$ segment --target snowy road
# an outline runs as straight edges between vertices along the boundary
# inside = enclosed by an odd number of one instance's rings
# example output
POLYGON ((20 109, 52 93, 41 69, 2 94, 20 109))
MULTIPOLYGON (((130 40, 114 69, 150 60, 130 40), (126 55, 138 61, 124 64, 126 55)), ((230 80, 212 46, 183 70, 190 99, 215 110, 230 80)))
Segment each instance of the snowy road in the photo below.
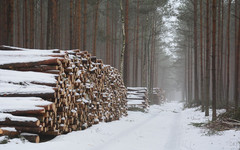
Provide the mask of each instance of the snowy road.
POLYGON ((64 150, 68 149, 95 150, 203 150, 239 150, 240 146, 240 132, 232 130, 219 133, 211 134, 209 135, 210 131, 192 126, 191 123, 204 122, 211 118, 204 117, 204 114, 194 109, 187 109, 183 110, 182 104, 177 102, 165 103, 161 106, 152 106, 149 111, 149 113, 135 112, 129 112, 129 116, 125 117, 120 120, 109 123, 101 123, 83 131, 79 131, 60 136, 48 142, 39 144, 23 143, 18 140, 12 140, 11 143, 4 145, 0 145, 0 150, 7 150, 12 149, 25 150, 32 149, 36 150, 45 149, 53 149, 64 150))
POLYGON ((113 135, 111 139, 105 143, 95 146, 96 150, 100 148, 101 149, 107 149, 112 150, 116 148, 133 150, 134 149, 138 150, 141 149, 145 150, 151 148, 157 148, 155 149, 161 148, 161 149, 165 148, 166 150, 173 149, 178 149, 178 142, 180 138, 181 134, 178 134, 180 130, 179 130, 181 118, 181 108, 180 104, 174 105, 169 104, 168 108, 164 110, 156 106, 156 109, 152 109, 150 114, 144 114, 136 119, 132 117, 129 121, 133 123, 123 130, 120 129, 120 134, 113 135), (166 117, 161 116, 166 114, 166 117))

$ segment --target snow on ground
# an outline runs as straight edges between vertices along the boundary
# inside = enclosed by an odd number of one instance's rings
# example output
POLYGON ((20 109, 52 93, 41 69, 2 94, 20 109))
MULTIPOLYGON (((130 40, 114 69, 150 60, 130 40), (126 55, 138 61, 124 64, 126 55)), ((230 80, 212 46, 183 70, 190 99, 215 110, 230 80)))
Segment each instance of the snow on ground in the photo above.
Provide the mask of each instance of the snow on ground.
POLYGON ((10 144, 0 145, 0 149, 9 150, 14 150, 16 149, 21 150, 32 149, 36 150, 49 149, 54 149, 63 150, 70 149, 93 150, 204 150, 239 150, 240 146, 240 131, 231 130, 222 132, 217 132, 215 133, 203 128, 194 127, 191 123, 197 123, 206 122, 212 118, 204 117, 204 113, 195 110, 197 108, 183 110, 182 104, 177 102, 170 102, 159 106, 153 106, 149 109, 149 113, 135 112, 130 111, 128 116, 122 118, 118 121, 114 121, 109 123, 101 123, 85 130, 74 132, 64 135, 59 136, 48 142, 37 144, 27 142, 23 143, 18 139, 11 140, 10 144))

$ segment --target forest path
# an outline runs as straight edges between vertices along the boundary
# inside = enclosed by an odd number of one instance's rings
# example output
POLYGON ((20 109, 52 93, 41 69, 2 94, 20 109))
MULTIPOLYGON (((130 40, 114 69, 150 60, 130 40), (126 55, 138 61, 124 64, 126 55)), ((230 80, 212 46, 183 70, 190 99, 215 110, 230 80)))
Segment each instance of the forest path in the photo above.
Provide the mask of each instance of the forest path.
POLYGON ((171 150, 175 150, 179 149, 180 142, 182 134, 181 131, 182 126, 181 122, 182 104, 177 102, 170 102, 172 103, 167 103, 162 106, 153 106, 148 114, 144 114, 141 118, 141 120, 136 119, 132 120, 132 124, 125 128, 120 128, 119 134, 112 135, 112 138, 108 139, 104 143, 93 148, 93 150, 102 149, 106 150, 110 150, 121 147, 121 149, 142 150, 151 149, 171 150))

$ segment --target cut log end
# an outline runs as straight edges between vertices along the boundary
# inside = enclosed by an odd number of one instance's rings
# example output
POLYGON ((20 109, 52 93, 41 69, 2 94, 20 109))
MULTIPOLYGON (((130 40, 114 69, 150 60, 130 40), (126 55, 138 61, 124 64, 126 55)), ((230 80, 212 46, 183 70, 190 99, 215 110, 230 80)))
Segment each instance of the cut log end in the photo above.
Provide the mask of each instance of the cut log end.
POLYGON ((22 133, 21 132, 20 136, 23 137, 30 142, 35 143, 39 143, 40 142, 40 138, 38 134, 22 133))

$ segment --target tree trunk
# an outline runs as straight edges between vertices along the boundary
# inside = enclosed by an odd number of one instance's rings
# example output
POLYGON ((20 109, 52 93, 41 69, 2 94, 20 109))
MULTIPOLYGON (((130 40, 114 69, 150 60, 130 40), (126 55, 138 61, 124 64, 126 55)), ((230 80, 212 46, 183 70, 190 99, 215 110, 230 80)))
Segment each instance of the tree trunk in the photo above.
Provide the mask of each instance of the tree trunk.
MULTIPOLYGON (((3 22, 4 24, 4 11, 3 7, 4 5, 4 1, 0 1, 0 28, 3 29, 4 27, 3 22)), ((0 30, 0 45, 4 44, 3 43, 3 38, 4 34, 3 30, 0 30)))
POLYGON ((52 5, 51 0, 49 0, 48 3, 48 8, 47 23, 47 42, 46 40, 47 44, 47 49, 50 49, 51 48, 52 34, 51 35, 52 31, 51 33, 52 29, 52 5))
POLYGON ((142 65, 141 70, 141 79, 140 77, 141 81, 141 86, 143 86, 144 82, 144 74, 143 76, 144 71, 143 73, 144 69, 143 67, 144 65, 144 61, 142 60, 144 60, 143 56, 144 58, 144 28, 142 24, 141 28, 142 26, 141 35, 141 67, 142 65))
MULTIPOLYGON (((188 97, 189 99, 188 95, 189 97, 188 89, 189 85, 188 87, 188 80, 189 82, 188 78, 189 76, 188 63, 189 59, 188 54, 188 47, 186 47, 187 49, 185 52, 185 59, 186 57, 185 62, 185 82, 186 80, 185 84, 185 88, 186 102, 188 105, 188 97)), ((188 38, 186 41, 186 45, 188 46, 188 38)))
POLYGON ((106 63, 109 64, 110 64, 110 52, 109 48, 110 49, 109 45, 110 41, 109 43, 110 36, 109 29, 110 28, 109 23, 109 0, 107 0, 106 11, 106 63))
POLYGON ((73 49, 73 0, 70 0, 70 22, 69 20, 70 24, 69 23, 70 31, 70 40, 69 38, 70 42, 70 49, 73 49))
POLYGON ((23 31, 24 37, 24 47, 27 48, 28 46, 28 13, 27 0, 25 0, 24 3, 24 33, 23 31))
POLYGON ((53 6, 52 13, 53 17, 52 21, 53 23, 52 27, 53 25, 53 32, 52 30, 53 36, 52 44, 53 48, 59 48, 60 46, 58 38, 59 38, 59 29, 58 14, 57 16, 58 10, 58 0, 52 0, 53 6))
POLYGON ((188 53, 188 98, 187 103, 188 101, 188 105, 189 107, 192 101, 192 84, 191 82, 192 78, 191 80, 192 76, 191 77, 192 73, 191 67, 192 61, 191 56, 192 58, 191 51, 191 40, 192 39, 188 38, 188 47, 187 45, 188 53))
POLYGON ((97 0, 96 4, 95 13, 95 17, 94 30, 94 34, 93 38, 94 36, 93 41, 93 55, 96 56, 96 39, 97 35, 98 21, 98 11, 100 0, 97 0))
POLYGON ((30 43, 30 48, 34 48, 34 20, 35 22, 34 17, 34 1, 32 0, 29 1, 30 16, 30 38, 29 45, 30 43))
MULTIPOLYGON (((21 46, 20 43, 20 15, 21 3, 18 1, 16 1, 17 5, 16 3, 17 7, 16 5, 17 9, 17 46, 20 47, 21 46)), ((0 43, 1 45, 1 41, 0 43)))
POLYGON ((78 4, 76 5, 78 5, 77 10, 77 15, 78 19, 77 17, 78 21, 78 35, 77 39, 79 39, 77 41, 78 45, 78 49, 81 49, 81 36, 82 36, 81 32, 82 34, 81 29, 81 0, 78 0, 78 4))
POLYGON ((14 9, 14 1, 12 0, 7 0, 7 7, 6 5, 7 9, 7 23, 6 21, 7 25, 7 41, 8 45, 13 45, 13 24, 14 18, 13 16, 14 12, 13 7, 14 9))
POLYGON ((216 63, 215 61, 216 55, 216 0, 213 0, 212 8, 213 12, 212 27, 212 31, 213 29, 212 34, 212 109, 213 111, 212 116, 212 120, 215 121, 216 119, 216 65, 215 67, 216 63))
POLYGON ((226 30, 227 34, 226 32, 227 38, 227 48, 226 52, 227 56, 227 73, 226 78, 227 78, 226 82, 227 80, 226 93, 226 106, 228 110, 229 101, 229 97, 230 85, 230 22, 231 18, 230 20, 231 14, 231 1, 233 0, 229 0, 228 3, 228 12, 227 27, 227 32, 226 30))
POLYGON ((138 38, 139 34, 139 0, 137 0, 137 23, 136 27, 137 25, 136 34, 136 51, 135 49, 136 53, 136 60, 135 65, 136 63, 135 70, 135 74, 134 79, 135 77, 135 83, 137 87, 138 85, 138 75, 139 77, 138 72, 138 57, 139 49, 138 51, 139 47, 139 36, 138 38))
MULTIPOLYGON (((239 54, 240 46, 240 18, 239 20, 238 35, 237 49, 235 51, 235 80, 234 84, 235 82, 235 88, 234 86, 235 91, 234 94, 235 106, 235 110, 239 109, 238 108, 238 104, 239 105, 238 101, 239 93, 238 95, 239 89, 238 90, 239 86, 238 84, 239 78, 239 61, 240 55, 239 57, 240 53, 239 54)), ((239 17, 240 15, 240 10, 239 12, 239 17)))
POLYGON ((40 24, 41 22, 40 27, 41 25, 40 30, 40 47, 42 50, 44 46, 43 45, 44 41, 43 36, 44 35, 43 32, 43 1, 40 1, 40 24))
MULTIPOLYGON (((115 31, 114 36, 115 41, 114 45, 114 49, 115 53, 114 51, 114 57, 112 58, 116 58, 114 60, 114 66, 117 68, 119 68, 119 65, 117 59, 118 61, 117 57, 118 59, 120 55, 118 55, 117 47, 118 45, 116 44, 118 44, 117 40, 118 28, 118 23, 116 19, 114 21, 114 29, 115 27, 114 31, 115 29, 114 33, 115 31)), ((114 12, 115 12, 113 17, 115 17, 112 19, 117 18, 118 14, 115 10, 114 12)), ((116 7, 115 8, 116 10, 116 7)))
POLYGON ((111 59, 111 62, 110 62, 113 67, 115 67, 114 62, 116 58, 114 58, 114 51, 115 53, 114 46, 114 42, 115 44, 114 39, 114 6, 112 1, 111 10, 112 8, 111 21, 111 42, 110 43, 111 47, 110 51, 111 53, 111 57, 110 55, 111 59))
POLYGON ((197 12, 198 12, 197 3, 198 1, 195 0, 194 3, 194 62, 195 60, 194 65, 194 82, 195 80, 194 89, 194 100, 198 106, 200 104, 199 99, 199 92, 198 77, 198 63, 197 65, 198 59, 198 43, 197 41, 198 37, 197 32, 198 34, 197 29, 197 19, 198 21, 197 12))
POLYGON ((84 0, 84 22, 83 37, 83 50, 85 51, 86 50, 87 38, 87 0, 84 0))
POLYGON ((123 0, 120 0, 120 7, 121 15, 122 31, 122 48, 121 52, 120 65, 120 73, 123 79, 125 78, 123 78, 124 76, 124 58, 126 46, 125 43, 126 45, 126 39, 125 32, 126 34, 125 27, 125 23, 123 8, 123 0))
POLYGON ((209 116, 209 110, 210 94, 210 86, 209 88, 210 84, 210 41, 208 40, 210 40, 209 36, 210 38, 209 25, 209 0, 207 0, 206 5, 206 31, 207 29, 206 36, 206 82, 205 86, 206 84, 205 90, 206 88, 206 101, 205 108, 206 106, 205 112, 205 116, 209 116))
POLYGON ((217 90, 216 88, 217 92, 217 99, 219 100, 218 104, 219 102, 222 106, 223 103, 220 96, 220 88, 221 84, 220 86, 221 80, 220 82, 220 77, 221 71, 220 73, 221 62, 220 55, 221 57, 220 51, 221 53, 220 48, 220 41, 221 29, 220 31, 221 27, 221 0, 219 0, 218 3, 218 32, 217 39, 218 37, 217 42, 217 59, 216 63, 217 67, 216 65, 217 69, 216 71, 217 77, 217 90))
POLYGON ((128 50, 129 45, 129 41, 128 26, 128 21, 129 21, 128 19, 129 15, 128 17, 129 7, 129 0, 125 0, 125 19, 124 17, 125 21, 124 20, 125 28, 125 45, 124 60, 124 77, 123 75, 125 86, 128 86, 129 84, 129 48, 128 50))
POLYGON ((224 0, 221 0, 221 5, 222 3, 221 8, 222 6, 221 10, 222 14, 221 12, 221 29, 220 33, 221 31, 220 37, 221 35, 220 40, 220 55, 221 59, 220 57, 221 62, 220 71, 220 96, 221 101, 225 100, 224 99, 224 71, 223 73, 224 66, 224 62, 223 55, 224 57, 223 53, 224 55, 223 48, 223 41, 224 35, 223 37, 224 21, 224 0))
POLYGON ((201 104, 202 112, 204 112, 204 87, 203 85, 204 81, 203 74, 204 76, 203 71, 203 28, 202 24, 203 26, 202 20, 203 22, 202 9, 202 0, 200 0, 200 51, 201 59, 200 57, 201 61, 201 66, 200 64, 201 68, 201 81, 200 79, 201 83, 200 81, 201 93, 201 104))

